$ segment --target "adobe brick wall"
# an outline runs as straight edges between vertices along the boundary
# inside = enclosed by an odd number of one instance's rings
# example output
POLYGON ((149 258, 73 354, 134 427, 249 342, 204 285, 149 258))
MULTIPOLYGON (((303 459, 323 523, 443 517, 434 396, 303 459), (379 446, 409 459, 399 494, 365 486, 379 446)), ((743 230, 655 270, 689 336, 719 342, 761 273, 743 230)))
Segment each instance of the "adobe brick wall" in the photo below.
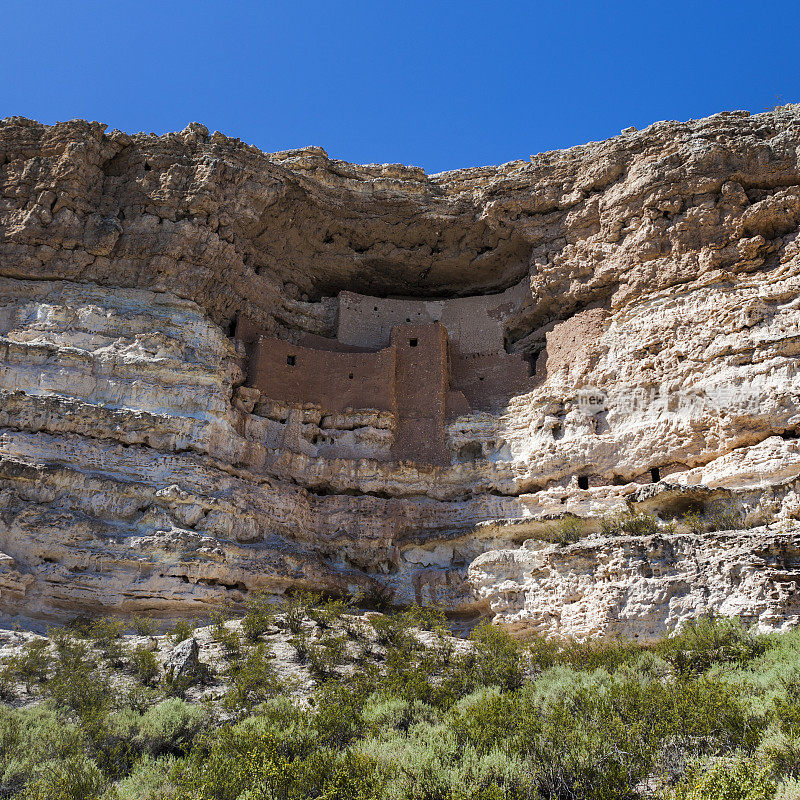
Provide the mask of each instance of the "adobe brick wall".
POLYGON ((366 352, 375 352, 370 348, 360 347, 346 344, 341 342, 336 339, 309 333, 304 333, 298 343, 304 347, 320 350, 339 352, 349 352, 353 353, 366 352))
POLYGON ((601 308, 583 310, 555 326, 546 336, 546 348, 537 358, 535 375, 537 384, 562 371, 570 371, 576 368, 581 371, 588 369, 597 344, 605 329, 605 322, 608 312, 601 308))
POLYGON ((510 397, 530 391, 533 386, 529 364, 520 354, 503 354, 493 355, 453 355, 451 361, 451 388, 463 393, 472 411, 493 411, 505 405, 510 397))
POLYGON ((340 292, 337 339, 343 343, 378 349, 389 345, 393 328, 399 325, 440 323, 446 328, 454 353, 504 353, 504 323, 521 305, 526 294, 524 285, 520 284, 500 294, 440 300, 377 298, 344 291, 340 292))
POLYGON ((391 342, 396 356, 395 393, 398 425, 392 455, 398 460, 410 460, 418 463, 439 464, 449 463, 446 448, 445 431, 446 401, 449 379, 447 334, 443 326, 435 324, 397 325, 391 332, 391 342))
POLYGON ((391 347, 375 353, 355 353, 326 351, 303 347, 272 337, 261 336, 253 346, 248 372, 248 384, 258 389, 268 397, 282 402, 319 404, 325 411, 342 412, 348 409, 375 409, 395 412, 395 352, 391 347))

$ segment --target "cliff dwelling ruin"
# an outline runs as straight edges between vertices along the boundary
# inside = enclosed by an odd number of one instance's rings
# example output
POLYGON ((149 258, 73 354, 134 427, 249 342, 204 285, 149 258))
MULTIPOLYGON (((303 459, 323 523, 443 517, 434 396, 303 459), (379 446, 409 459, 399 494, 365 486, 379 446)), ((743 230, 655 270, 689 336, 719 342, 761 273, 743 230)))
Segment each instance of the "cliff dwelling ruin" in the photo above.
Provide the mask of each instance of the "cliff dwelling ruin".
POLYGON ((504 324, 520 303, 520 289, 516 287, 501 294, 440 300, 380 298, 344 291, 337 296, 336 338, 304 333, 291 342, 264 331, 243 316, 238 319, 234 336, 247 346, 247 385, 257 390, 266 399, 284 404, 317 406, 325 414, 344 414, 361 411, 387 412, 392 418, 393 443, 382 459, 440 466, 451 462, 446 445, 445 422, 476 411, 497 411, 513 396, 531 389, 531 367, 523 355, 505 352, 504 324))

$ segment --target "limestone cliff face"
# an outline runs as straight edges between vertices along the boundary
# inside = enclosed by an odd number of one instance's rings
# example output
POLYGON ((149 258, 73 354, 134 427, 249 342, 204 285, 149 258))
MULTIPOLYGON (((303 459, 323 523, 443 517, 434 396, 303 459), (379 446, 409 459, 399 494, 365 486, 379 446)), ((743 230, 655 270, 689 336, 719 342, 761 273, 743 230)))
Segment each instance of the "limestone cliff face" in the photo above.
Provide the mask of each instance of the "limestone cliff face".
POLYGON ((196 125, 164 137, 125 134, 79 120, 50 126, 12 117, 0 127, 0 612, 60 618, 85 610, 194 615, 244 598, 256 586, 279 593, 299 588, 444 604, 457 613, 486 613, 521 634, 658 636, 700 612, 736 613, 766 629, 796 624, 800 544, 800 382, 800 106, 751 117, 741 111, 687 123, 666 122, 608 140, 503 165, 431 175, 402 165, 352 165, 330 159, 319 147, 269 155, 196 125), (491 410, 462 410, 446 420, 446 463, 434 466, 391 457, 397 422, 383 409, 328 410, 312 403, 278 401, 248 383, 248 349, 233 337, 235 321, 246 318, 276 339, 294 343, 334 335, 338 293, 436 300, 506 292, 515 299, 501 319, 505 350, 531 362, 530 382, 491 410), (647 511, 665 520, 659 531, 631 537, 600 534, 598 519, 627 509, 647 511), (731 530, 699 534, 680 520, 688 513, 724 504, 731 530), (543 542, 557 519, 578 518, 588 537, 568 546, 543 542))

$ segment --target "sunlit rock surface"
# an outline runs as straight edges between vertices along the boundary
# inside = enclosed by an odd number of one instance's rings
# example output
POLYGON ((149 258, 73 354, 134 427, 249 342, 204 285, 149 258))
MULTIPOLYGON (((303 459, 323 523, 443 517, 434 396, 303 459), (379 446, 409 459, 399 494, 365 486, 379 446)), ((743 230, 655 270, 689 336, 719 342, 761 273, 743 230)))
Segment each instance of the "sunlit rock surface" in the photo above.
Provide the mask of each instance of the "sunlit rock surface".
POLYGON ((753 117, 739 111, 689 123, 664 122, 608 140, 505 164, 432 175, 401 165, 353 165, 331 159, 318 147, 271 155, 195 125, 169 136, 128 135, 80 120, 48 126, 13 117, 0 125, 0 610, 6 614, 62 619, 86 611, 194 616, 242 600, 254 587, 280 593, 301 588, 407 603, 440 603, 456 614, 487 615, 519 634, 659 636, 701 613, 737 614, 767 630, 797 624, 800 475, 798 356, 800 352, 800 107, 790 106, 753 117), (391 414, 362 408, 334 415, 310 404, 280 404, 247 385, 247 349, 233 338, 235 320, 244 316, 282 340, 333 335, 337 293, 444 299, 513 290, 521 300, 504 324, 506 350, 530 361, 530 385, 497 410, 462 414, 446 424, 447 465, 387 460, 395 430, 391 414), (659 515, 659 531, 645 536, 595 537, 601 518, 628 509, 659 515), (725 505, 735 528, 698 535, 686 529, 683 516, 725 505), (547 541, 564 516, 579 518, 587 537, 571 545, 547 541))

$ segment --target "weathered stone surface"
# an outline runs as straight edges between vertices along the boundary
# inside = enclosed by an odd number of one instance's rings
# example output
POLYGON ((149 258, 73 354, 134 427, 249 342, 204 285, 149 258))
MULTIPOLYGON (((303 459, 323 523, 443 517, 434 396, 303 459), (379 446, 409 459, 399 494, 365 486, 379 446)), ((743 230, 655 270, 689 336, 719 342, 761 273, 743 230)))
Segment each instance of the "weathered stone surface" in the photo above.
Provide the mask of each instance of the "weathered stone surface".
POLYGON ((705 614, 739 617, 744 623, 766 631, 795 627, 800 621, 800 596, 795 589, 800 567, 800 528, 793 526, 789 531, 759 528, 744 532, 659 535, 644 537, 592 538, 565 548, 530 541, 520 548, 487 552, 475 559, 469 567, 469 578, 481 598, 488 603, 496 621, 513 630, 550 636, 620 636, 646 641, 664 636, 688 619, 705 614))
POLYGON ((166 679, 168 683, 173 684, 189 680, 198 670, 200 665, 199 658, 199 645, 195 638, 191 637, 175 645, 165 660, 164 669, 166 679))
MULTIPOLYGON (((658 634, 703 611, 739 612, 768 629, 796 623, 795 519, 800 519, 798 373, 800 346, 800 107, 750 117, 741 111, 686 123, 664 122, 608 140, 508 164, 432 175, 402 165, 352 165, 329 159, 319 147, 271 155, 196 125, 162 137, 106 132, 101 124, 76 121, 49 126, 17 118, 0 122, 0 610, 7 614, 62 618, 84 610, 189 615, 241 601, 250 589, 311 588, 441 603, 461 612, 488 612, 518 632, 539 630, 556 635, 658 634), (450 414, 443 433, 446 462, 435 466, 391 457, 396 428, 391 412, 284 401, 246 384, 247 352, 233 337, 232 322, 245 317, 275 338, 296 344, 334 335, 338 292, 426 299, 418 308, 434 320, 444 298, 462 297, 485 317, 493 305, 465 298, 506 290, 514 302, 501 312, 505 355, 528 359, 536 374, 502 406, 450 414), (667 517, 721 499, 737 505, 743 526, 770 516, 774 524, 708 535, 708 545, 682 530, 637 543, 605 538, 540 550, 535 538, 550 521, 573 513, 593 532, 601 515, 633 506, 667 517)), ((462 328, 456 333, 482 354, 486 339, 462 328)))

